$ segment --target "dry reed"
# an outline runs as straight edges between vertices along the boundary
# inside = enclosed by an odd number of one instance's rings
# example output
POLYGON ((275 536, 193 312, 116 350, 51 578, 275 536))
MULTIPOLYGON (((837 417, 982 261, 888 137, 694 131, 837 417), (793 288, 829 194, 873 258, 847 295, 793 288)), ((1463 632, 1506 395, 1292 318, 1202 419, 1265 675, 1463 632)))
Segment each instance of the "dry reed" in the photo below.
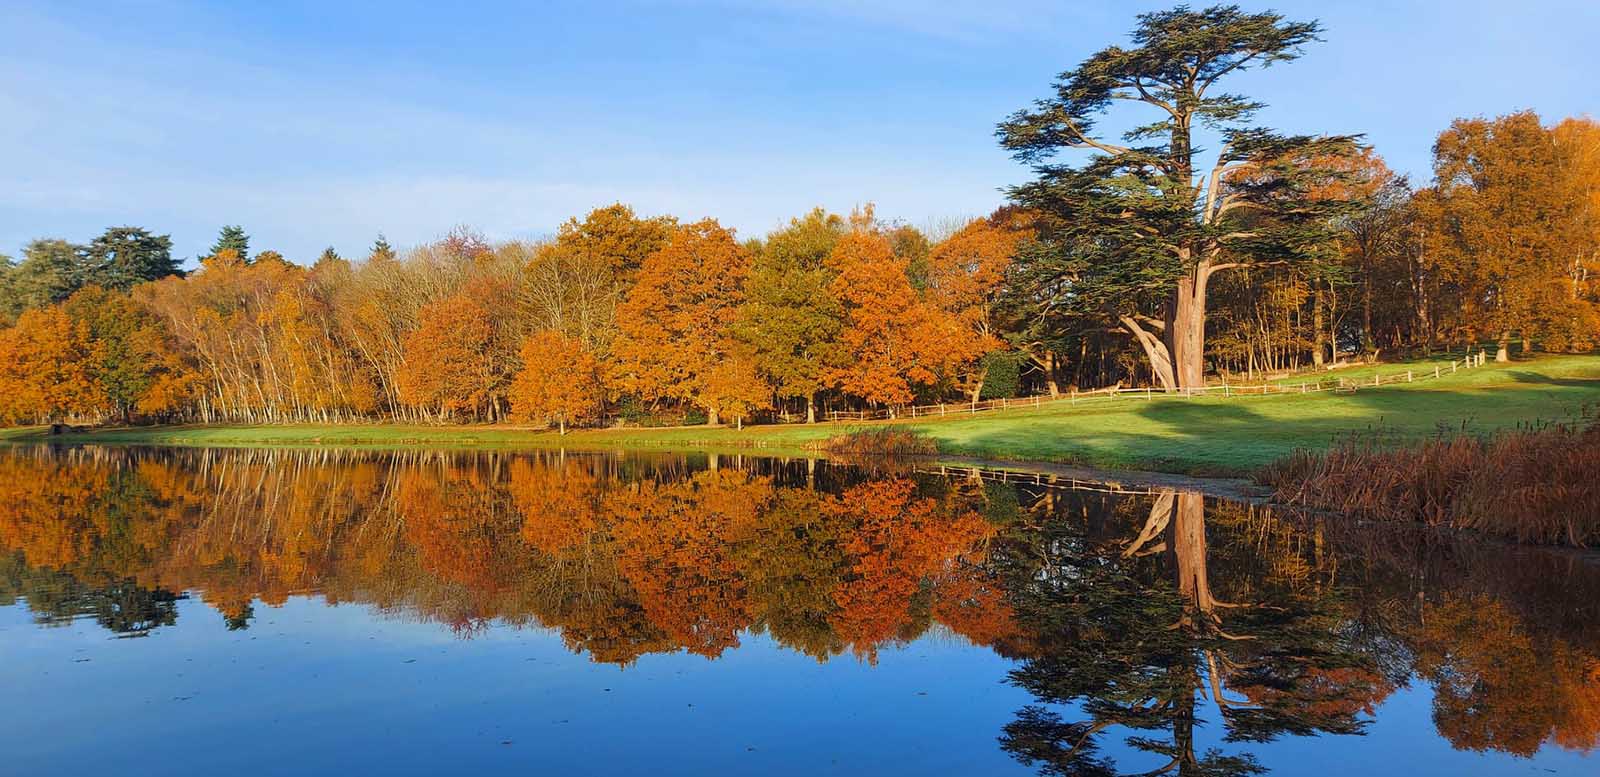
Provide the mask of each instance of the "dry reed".
POLYGON ((1326 452, 1298 451, 1259 472, 1256 480, 1274 488, 1277 502, 1333 510, 1365 518, 1410 521, 1474 531, 1531 544, 1561 544, 1583 547, 1600 540, 1600 422, 1584 426, 1544 425, 1520 428, 1492 435, 1442 434, 1415 446, 1395 447, 1373 437, 1348 438, 1326 452))

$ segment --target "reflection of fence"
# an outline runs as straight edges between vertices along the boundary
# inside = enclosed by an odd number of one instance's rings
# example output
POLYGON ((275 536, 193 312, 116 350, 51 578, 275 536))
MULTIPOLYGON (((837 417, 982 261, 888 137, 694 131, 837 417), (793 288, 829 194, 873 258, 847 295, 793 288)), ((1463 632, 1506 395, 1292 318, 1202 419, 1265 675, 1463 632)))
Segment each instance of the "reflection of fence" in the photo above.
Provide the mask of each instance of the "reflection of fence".
POLYGON ((962 477, 1000 482, 1082 491, 1093 491, 1112 494, 1157 495, 1183 489, 1175 487, 1135 486, 1125 486, 1119 483, 1102 480, 1088 480, 1051 474, 1031 473, 981 468, 940 465, 915 469, 918 474, 932 474, 947 478, 962 477))
POLYGON ((1482 366, 1486 361, 1486 354, 1480 352, 1459 360, 1434 364, 1431 370, 1410 369, 1385 375, 1376 371, 1370 378, 1357 379, 1342 377, 1299 382, 1285 381, 1248 385, 1220 385, 1180 389, 1169 392, 1150 387, 1136 388, 1109 388, 1086 391, 1073 390, 1052 396, 1038 395, 1026 397, 969 402, 943 403, 864 411, 828 411, 821 416, 829 421, 856 421, 945 417, 1005 409, 1028 408, 1124 399, 1155 399, 1238 398, 1323 392, 1352 393, 1361 389, 1438 378, 1461 369, 1482 366))

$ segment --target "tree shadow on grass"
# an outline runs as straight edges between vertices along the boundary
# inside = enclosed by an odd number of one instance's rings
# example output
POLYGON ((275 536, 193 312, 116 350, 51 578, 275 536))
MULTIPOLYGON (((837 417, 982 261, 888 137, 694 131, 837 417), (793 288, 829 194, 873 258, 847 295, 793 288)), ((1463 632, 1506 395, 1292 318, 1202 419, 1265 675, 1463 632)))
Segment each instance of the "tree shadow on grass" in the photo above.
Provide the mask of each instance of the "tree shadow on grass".
POLYGON ((1325 449, 1345 437, 1367 435, 1396 445, 1438 434, 1474 433, 1532 422, 1570 420, 1600 402, 1600 381, 1564 380, 1530 372, 1528 381, 1493 387, 1430 388, 1424 391, 1392 386, 1346 394, 1293 395, 1210 400, 1160 398, 1102 405, 1079 416, 1064 416, 1060 426, 1040 418, 1043 426, 1028 424, 970 430, 950 452, 967 452, 998 458, 1049 460, 1069 464, 1152 470, 1202 476, 1241 476, 1299 448, 1325 449), (1139 430, 1114 418, 1094 419, 1095 414, 1133 414, 1159 428, 1139 430))
POLYGON ((1506 373, 1519 383, 1539 384, 1546 385, 1595 389, 1600 387, 1600 378, 1585 379, 1581 378, 1560 378, 1544 374, 1523 370, 1511 370, 1506 373))

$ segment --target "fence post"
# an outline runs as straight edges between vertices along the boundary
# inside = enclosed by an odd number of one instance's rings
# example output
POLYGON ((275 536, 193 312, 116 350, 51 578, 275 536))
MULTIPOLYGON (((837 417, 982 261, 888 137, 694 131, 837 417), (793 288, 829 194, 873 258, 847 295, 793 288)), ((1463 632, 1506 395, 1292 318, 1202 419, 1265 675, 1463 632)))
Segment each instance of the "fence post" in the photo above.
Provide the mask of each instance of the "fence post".
POLYGON ((1381 385, 1380 376, 1375 372, 1374 379, 1374 387, 1381 385))
POLYGON ((1406 379, 1408 383, 1413 382, 1413 374, 1411 370, 1408 370, 1406 374, 1406 379))
POLYGON ((1437 365, 1435 365, 1434 370, 1434 378, 1440 378, 1440 367, 1437 365))
POLYGON ((1040 406, 1040 395, 1036 394, 1034 397, 1034 407, 1036 408, 1040 406))
POLYGON ((1225 397, 1231 397, 1231 389, 1229 385, 1225 383, 1224 385, 1225 397))
POLYGON ((1146 388, 1147 401, 1153 399, 1152 392, 1152 387, 1148 386, 1146 388))
POLYGON ((1071 395, 1071 404, 1075 407, 1077 400, 1077 392, 1076 388, 1072 388, 1070 393, 1071 395))
POLYGON ((939 405, 940 415, 943 416, 946 414, 946 409, 945 405, 942 401, 939 405))

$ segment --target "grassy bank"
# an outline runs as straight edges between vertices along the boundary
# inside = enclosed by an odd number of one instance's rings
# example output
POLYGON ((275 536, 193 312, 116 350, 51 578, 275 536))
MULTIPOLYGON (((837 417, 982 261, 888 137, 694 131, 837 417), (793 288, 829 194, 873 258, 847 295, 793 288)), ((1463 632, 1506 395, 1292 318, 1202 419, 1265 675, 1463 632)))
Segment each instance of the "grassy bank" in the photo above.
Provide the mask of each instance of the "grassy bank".
MULTIPOLYGON (((189 445, 526 446, 565 446, 571 448, 692 448, 723 450, 757 447, 772 452, 792 453, 814 448, 843 428, 897 424, 932 438, 941 453, 1004 460, 1052 462, 1206 475, 1241 475, 1301 448, 1324 448, 1348 433, 1380 429, 1393 440, 1422 439, 1445 427, 1489 431, 1531 421, 1573 418, 1587 405, 1600 405, 1600 356, 1542 356, 1534 359, 1465 370, 1441 378, 1341 394, 1332 393, 1200 399, 1129 398, 996 411, 977 415, 889 422, 748 427, 744 429, 697 427, 585 430, 558 437, 555 433, 501 426, 314 425, 169 427, 104 430, 52 438, 65 442, 143 443, 189 445)), ((11 439, 46 439, 38 429, 11 439)), ((1431 374, 1433 362, 1412 365, 1431 374)))

